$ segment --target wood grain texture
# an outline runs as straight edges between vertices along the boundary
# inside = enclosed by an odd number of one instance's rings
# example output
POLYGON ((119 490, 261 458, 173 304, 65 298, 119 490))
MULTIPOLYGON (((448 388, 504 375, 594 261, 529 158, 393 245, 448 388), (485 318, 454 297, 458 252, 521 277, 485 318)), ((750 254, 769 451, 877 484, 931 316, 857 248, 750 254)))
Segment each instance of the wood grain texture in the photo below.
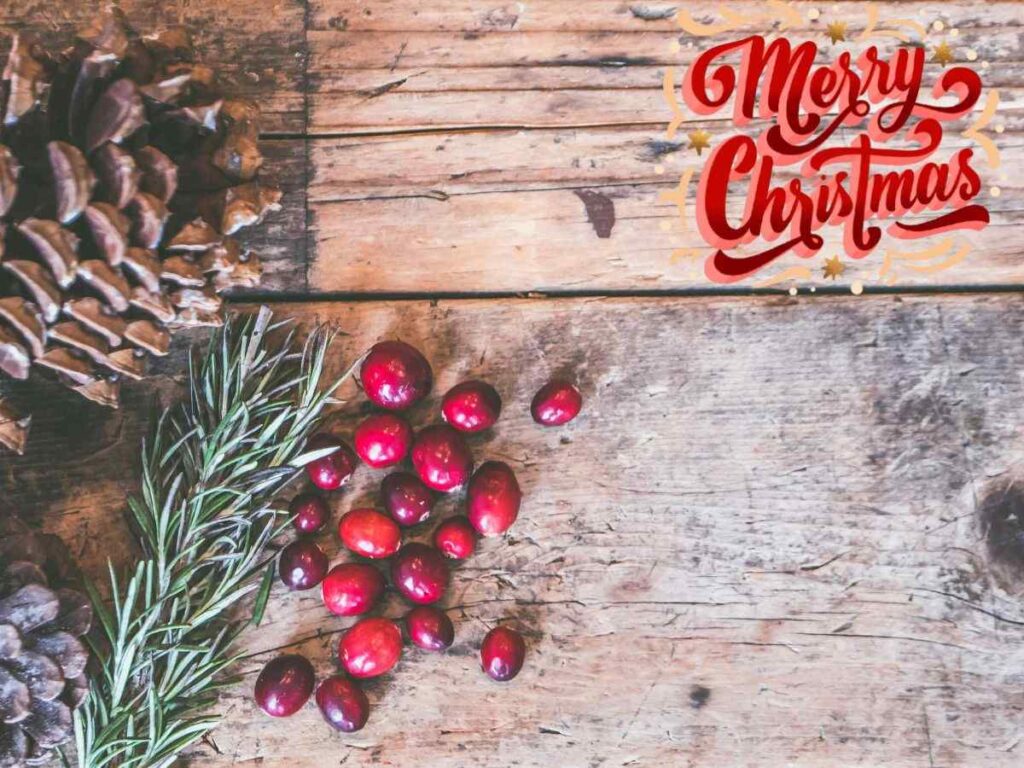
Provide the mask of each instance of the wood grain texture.
MULTIPOLYGON (((485 542, 479 554, 455 571, 445 604, 457 625, 457 646, 441 658, 408 651, 396 672, 368 686, 374 711, 368 728, 351 738, 330 734, 311 705, 288 722, 265 719, 249 699, 254 674, 277 647, 294 647, 311 656, 321 674, 331 671, 338 635, 349 622, 329 617, 316 595, 275 590, 265 624, 246 638, 245 680, 221 700, 228 720, 190 761, 195 766, 291 765, 572 766, 1017 766, 1021 750, 1024 553, 985 536, 978 511, 1004 504, 993 491, 1020 473, 1022 380, 1012 355, 1024 330, 1019 296, 935 297, 461 301, 282 305, 277 310, 308 321, 331 320, 346 332, 332 366, 336 372, 380 337, 400 337, 421 347, 436 367, 438 393, 468 375, 491 379, 505 398, 505 412, 494 433, 472 441, 477 458, 498 457, 512 464, 526 493, 522 516, 507 538, 485 542), (487 627, 504 620, 526 631, 530 649, 525 670, 513 683, 498 686, 480 673, 475 651, 487 627), (586 400, 584 414, 568 428, 547 431, 534 426, 526 410, 533 390, 555 371, 578 377, 586 400)), ((133 387, 122 419, 44 419, 35 437, 53 450, 1 464, 8 501, 37 512, 36 521, 67 536, 94 572, 110 551, 123 556, 122 496, 130 487, 140 420, 170 385, 160 381, 133 387), (102 451, 102 462, 84 458, 89 447, 102 451)), ((382 474, 362 468, 352 488, 332 498, 336 514, 372 499, 382 474)), ((353 401, 339 409, 334 428, 347 435, 366 406, 350 385, 353 401)), ((436 419, 436 398, 412 413, 416 425, 436 419)), ((337 561, 345 558, 330 532, 321 541, 337 561)), ((439 506, 444 516, 459 508, 455 497, 439 506)), ((386 615, 401 615, 393 599, 386 615)))
MULTIPOLYGON (((309 286, 312 291, 413 292, 668 290, 709 287, 699 255, 711 251, 692 227, 683 229, 675 206, 659 200, 688 169, 699 173, 705 161, 688 148, 686 133, 704 127, 716 139, 734 131, 724 118, 683 123, 673 141, 664 136, 670 114, 661 90, 666 66, 680 72, 713 38, 694 38, 656 11, 677 8, 705 24, 720 18, 715 8, 693 3, 545 2, 510 3, 445 0, 425 6, 413 0, 377 3, 317 0, 310 13, 310 186, 311 240, 309 286), (609 231, 593 226, 582 195, 591 195, 615 215, 609 231)), ((993 172, 978 158, 985 189, 979 200, 993 211, 989 229, 958 236, 972 251, 956 268, 934 273, 907 263, 887 273, 903 285, 1017 284, 1024 281, 1019 238, 1014 237, 1021 213, 1022 113, 1019 3, 997 3, 931 3, 875 4, 881 20, 900 18, 957 29, 956 37, 931 33, 928 45, 947 38, 961 61, 973 55, 988 87, 1000 89, 999 134, 991 134, 1002 152, 1002 168, 993 172)), ((797 33, 824 42, 827 21, 847 21, 851 40, 864 29, 870 4, 847 2, 825 6, 791 3, 803 18, 812 7, 822 15, 797 33)), ((877 284, 887 250, 923 250, 888 238, 864 260, 849 260, 839 285, 877 284)), ((837 229, 829 228, 821 255, 806 261, 789 254, 774 267, 740 284, 748 288, 793 266, 809 266, 820 286, 823 259, 841 251, 837 229)), ((738 2, 727 7, 751 21, 733 35, 765 30, 764 3, 738 2)), ((947 147, 962 145, 964 123, 950 126, 947 147)), ((884 52, 899 44, 895 39, 872 38, 884 52)), ((925 81, 932 82, 940 66, 928 64, 925 81)))

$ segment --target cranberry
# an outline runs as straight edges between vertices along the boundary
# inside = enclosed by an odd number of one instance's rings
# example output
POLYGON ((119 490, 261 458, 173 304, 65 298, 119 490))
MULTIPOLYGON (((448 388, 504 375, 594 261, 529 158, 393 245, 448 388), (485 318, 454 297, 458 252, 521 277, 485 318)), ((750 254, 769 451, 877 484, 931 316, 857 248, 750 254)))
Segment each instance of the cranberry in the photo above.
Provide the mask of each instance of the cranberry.
POLYGON ((546 426, 557 426, 565 424, 575 418, 580 411, 582 404, 582 398, 578 389, 568 381, 555 379, 546 384, 536 393, 531 405, 531 412, 534 420, 539 424, 546 426))
POLYGON ((452 559, 465 559, 472 555, 476 544, 476 532, 466 516, 456 516, 444 520, 434 532, 433 539, 434 546, 445 556, 452 559))
POLYGON ((307 540, 297 540, 284 547, 280 554, 279 561, 279 575, 282 582, 292 590, 304 590, 309 589, 322 582, 327 572, 329 564, 328 558, 316 544, 307 540))
POLYGON ((435 500, 432 492, 416 475, 406 472, 396 472, 386 476, 381 485, 381 500, 384 507, 398 523, 404 526, 413 526, 426 520, 430 515, 435 500))
POLYGON ((438 652, 445 650, 451 646, 454 640, 454 627, 448 616, 441 610, 432 606, 417 606, 405 618, 406 628, 411 641, 417 646, 425 650, 438 652))
POLYGON ((273 717, 287 717, 298 711, 309 698, 314 688, 315 678, 313 667, 307 659, 299 655, 282 655, 267 663, 256 680, 254 696, 257 703, 264 712, 273 717))
POLYGON ((369 715, 369 702, 366 695, 356 683, 340 675, 334 675, 322 681, 316 690, 316 702, 326 722, 339 731, 349 733, 360 730, 365 724, 369 715))
POLYGON ((382 468, 396 464, 404 459, 409 450, 413 436, 412 429, 404 419, 397 415, 388 413, 370 415, 357 427, 354 436, 354 444, 356 452, 365 463, 374 468, 382 468))
POLYGON ((302 493, 293 498, 289 506, 289 511, 293 517, 292 524, 300 533, 311 534, 318 532, 326 524, 331 514, 325 499, 320 494, 312 493, 302 493))
POLYGON ((468 518, 474 528, 483 536, 497 536, 508 530, 515 521, 519 512, 522 495, 513 471, 503 462, 489 461, 482 464, 472 478, 467 492, 468 518))
POLYGON ((398 341, 384 341, 373 346, 361 364, 360 377, 363 388, 370 400, 379 406, 391 410, 403 410, 424 398, 431 390, 433 379, 430 365, 420 352, 408 344, 398 341))
POLYGON ((469 448, 460 433, 448 425, 434 425, 425 428, 416 436, 412 450, 412 462, 421 480, 429 487, 435 490, 445 492, 458 488, 467 481, 472 470, 472 458, 469 448))
POLYGON ((339 648, 339 656, 348 673, 355 678, 365 678, 374 677, 385 673, 392 669, 398 661, 402 650, 402 640, 401 633, 395 623, 387 619, 375 617, 362 619, 349 629, 342 637, 339 648))
POLYGON ((331 435, 320 434, 315 436, 309 441, 308 450, 317 450, 332 447, 337 449, 333 453, 313 461, 306 465, 307 474, 314 485, 323 490, 335 490, 341 487, 351 476, 357 464, 357 458, 352 449, 331 435))
POLYGON ((391 577, 396 588, 411 602, 419 604, 427 604, 439 601, 446 591, 449 574, 444 558, 434 549, 422 543, 409 543, 402 547, 391 563, 391 577))
POLYGON ((445 394, 442 404, 442 414, 446 422, 461 431, 473 433, 489 428, 498 420, 502 404, 500 396, 492 386, 478 379, 459 383, 445 394))
POLYGON ((384 578, 378 570, 369 564, 349 562, 338 565, 331 569, 323 581, 321 589, 323 602, 332 613, 341 616, 355 616, 369 611, 384 593, 386 586, 384 578))
POLYGON ((358 508, 346 513, 340 520, 338 530, 340 539, 348 549, 365 557, 376 559, 389 557, 399 550, 401 543, 401 533, 397 524, 388 516, 369 508, 358 508))
POLYGON ((493 629, 485 636, 481 648, 481 658, 482 666, 486 674, 496 681, 508 681, 516 676, 522 667, 526 650, 525 643, 521 635, 516 631, 504 626, 498 626, 493 629))

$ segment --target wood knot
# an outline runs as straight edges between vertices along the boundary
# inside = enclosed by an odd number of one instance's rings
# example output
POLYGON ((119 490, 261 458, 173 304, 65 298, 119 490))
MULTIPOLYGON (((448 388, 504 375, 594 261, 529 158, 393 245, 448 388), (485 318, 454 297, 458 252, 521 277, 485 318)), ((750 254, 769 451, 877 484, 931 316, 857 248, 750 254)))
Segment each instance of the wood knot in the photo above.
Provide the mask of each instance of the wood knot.
POLYGON ((994 484, 985 490, 977 509, 978 522, 986 544, 987 554, 993 574, 1005 587, 1020 586, 1024 581, 1024 481, 1013 479, 994 484))
POLYGON ((691 687, 689 697, 691 708, 699 709, 705 706, 710 698, 712 692, 710 688, 697 684, 691 687))

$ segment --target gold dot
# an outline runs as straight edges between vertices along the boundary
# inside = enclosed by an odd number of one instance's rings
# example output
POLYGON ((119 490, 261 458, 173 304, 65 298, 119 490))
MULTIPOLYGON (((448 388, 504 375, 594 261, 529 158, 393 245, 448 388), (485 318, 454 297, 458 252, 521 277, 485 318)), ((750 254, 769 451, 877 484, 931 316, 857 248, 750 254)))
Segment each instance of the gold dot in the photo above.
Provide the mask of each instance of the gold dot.
POLYGON ((973 49, 967 49, 965 52, 966 59, 970 61, 975 61, 978 57, 978 53, 973 49))
POLYGON ((993 186, 990 190, 990 197, 999 197, 1001 194, 1001 189, 997 186, 993 186))
POLYGON ((796 296, 798 292, 796 287, 790 287, 788 291, 789 295, 792 296, 796 296))
POLYGON ((654 169, 655 174, 660 175, 664 174, 665 170, 664 166, 660 165, 656 165, 654 169))
POLYGON ((995 132, 1000 134, 1004 132, 1005 130, 1005 126, 1001 123, 994 126, 994 130, 995 132))
POLYGON ((670 44, 670 49, 672 53, 678 53, 681 51, 682 47, 678 40, 673 40, 670 44))
POLYGON ((851 293, 854 295, 860 295, 864 292, 864 287, 863 282, 859 280, 854 280, 850 287, 851 293))
POLYGON ((949 31, 949 35, 953 37, 957 37, 959 34, 959 30, 956 28, 951 28, 949 31))
POLYGON ((989 67, 989 62, 987 61, 982 61, 980 65, 982 68, 987 70, 989 67))
POLYGON ((941 32, 945 27, 944 23, 940 20, 935 20, 932 25, 932 29, 937 32, 941 32))
POLYGON ((817 20, 820 16, 820 11, 816 8, 810 8, 807 13, 808 18, 812 20, 817 20))
POLYGON ((660 222, 659 226, 662 231, 667 231, 670 229, 671 225, 670 221, 665 220, 660 222))

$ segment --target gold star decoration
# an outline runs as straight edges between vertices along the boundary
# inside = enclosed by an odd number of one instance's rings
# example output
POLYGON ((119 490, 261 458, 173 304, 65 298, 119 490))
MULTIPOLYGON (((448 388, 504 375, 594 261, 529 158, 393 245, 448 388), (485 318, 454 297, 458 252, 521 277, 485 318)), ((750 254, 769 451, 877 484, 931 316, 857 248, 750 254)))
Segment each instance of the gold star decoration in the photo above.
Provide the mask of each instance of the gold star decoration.
POLYGON ((944 41, 935 47, 932 61, 940 64, 944 67, 954 60, 954 55, 952 50, 949 46, 947 42, 944 41))
POLYGON ((689 133, 688 136, 691 148, 695 149, 699 157, 703 149, 710 147, 710 140, 711 136, 705 131, 699 128, 699 130, 689 133))
POLYGON ((837 21, 828 23, 827 28, 827 33, 833 45, 837 42, 846 40, 847 22, 837 21))
POLYGON ((838 256, 834 256, 828 259, 827 258, 823 270, 823 277, 831 279, 835 279, 842 275, 846 268, 844 264, 840 260, 838 256))

